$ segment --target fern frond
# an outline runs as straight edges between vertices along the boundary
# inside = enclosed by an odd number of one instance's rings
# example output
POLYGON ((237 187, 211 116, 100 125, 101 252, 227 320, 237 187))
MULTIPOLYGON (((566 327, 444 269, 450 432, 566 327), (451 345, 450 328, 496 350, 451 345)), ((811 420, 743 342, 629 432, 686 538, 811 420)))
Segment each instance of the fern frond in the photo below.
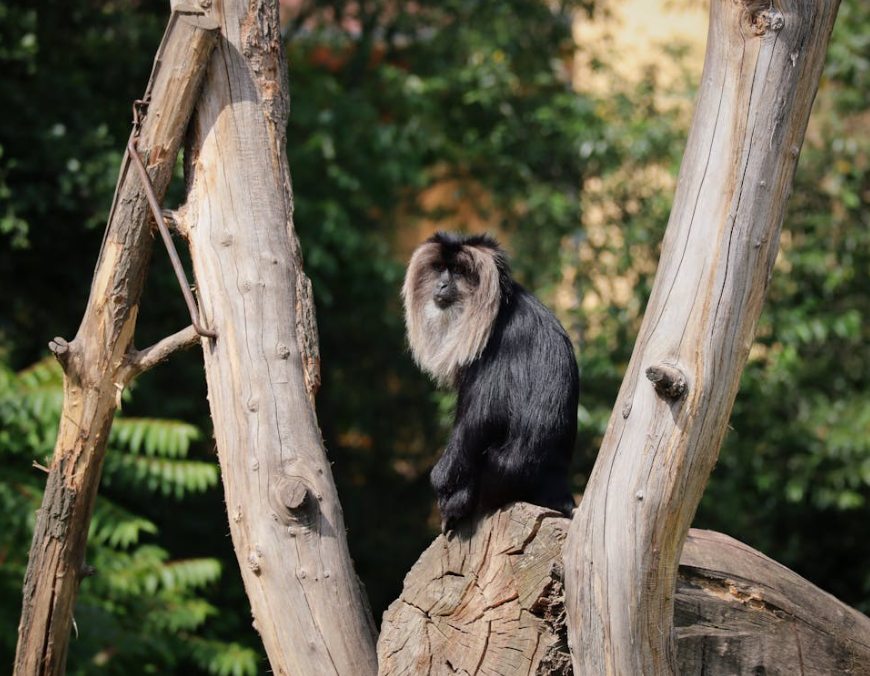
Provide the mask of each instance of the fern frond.
POLYGON ((158 530, 156 524, 125 509, 102 497, 96 502, 88 541, 97 544, 107 544, 115 548, 127 548, 138 542, 141 533, 157 534, 158 530))
POLYGON ((217 581, 221 574, 221 564, 216 558, 200 558, 179 560, 166 563, 158 572, 162 586, 165 590, 174 591, 202 587, 217 581))
POLYGON ((217 464, 208 462, 160 458, 119 453, 111 453, 106 458, 104 479, 109 486, 115 481, 127 485, 142 485, 152 492, 159 492, 165 495, 173 495, 180 500, 189 492, 203 492, 217 485, 219 478, 219 468, 217 464))
POLYGON ((59 364, 55 358, 51 357, 45 357, 26 368, 18 372, 18 378, 21 385, 25 390, 34 389, 38 389, 45 386, 56 386, 62 388, 63 382, 63 372, 59 364))
POLYGON ((119 417, 114 421, 109 442, 127 449, 134 453, 139 453, 144 450, 145 455, 175 458, 186 457, 191 442, 200 439, 202 435, 198 428, 182 421, 168 419, 146 418, 127 418, 119 417))
POLYGON ((163 607, 153 610, 148 614, 147 623, 155 632, 162 632, 169 631, 174 632, 194 630, 201 626, 208 618, 217 614, 217 610, 213 605, 202 599, 190 598, 168 603, 163 607))
POLYGON ((163 549, 154 545, 142 545, 131 551, 96 549, 94 562, 100 574, 93 578, 93 592, 101 587, 105 588, 105 595, 117 599, 121 597, 134 597, 145 593, 151 596, 157 593, 160 583, 159 571, 169 557, 168 553, 163 549))
POLYGON ((95 553, 93 562, 101 574, 94 578, 91 591, 101 597, 117 599, 125 596, 134 597, 145 594, 155 603, 162 605, 168 603, 179 603, 189 598, 195 590, 214 583, 219 580, 222 568, 220 561, 213 558, 200 558, 169 560, 168 552, 154 545, 142 545, 131 551, 103 549, 95 553))
POLYGON ((48 357, 19 372, 13 381, 18 390, 20 404, 23 410, 37 419, 54 421, 58 419, 62 410, 63 398, 63 372, 58 362, 54 358, 48 357))

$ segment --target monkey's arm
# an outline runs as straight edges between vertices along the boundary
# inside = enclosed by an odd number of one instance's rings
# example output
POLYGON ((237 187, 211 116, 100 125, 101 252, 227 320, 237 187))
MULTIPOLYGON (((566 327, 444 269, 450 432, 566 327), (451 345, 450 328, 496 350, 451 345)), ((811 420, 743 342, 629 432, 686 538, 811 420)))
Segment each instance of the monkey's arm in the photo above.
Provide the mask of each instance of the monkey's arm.
POLYGON ((484 417, 469 415, 467 413, 458 418, 445 451, 431 473, 431 481, 437 495, 439 507, 442 517, 442 532, 453 528, 458 521, 472 513, 478 501, 481 469, 484 453, 489 446, 493 433, 491 422, 484 417))

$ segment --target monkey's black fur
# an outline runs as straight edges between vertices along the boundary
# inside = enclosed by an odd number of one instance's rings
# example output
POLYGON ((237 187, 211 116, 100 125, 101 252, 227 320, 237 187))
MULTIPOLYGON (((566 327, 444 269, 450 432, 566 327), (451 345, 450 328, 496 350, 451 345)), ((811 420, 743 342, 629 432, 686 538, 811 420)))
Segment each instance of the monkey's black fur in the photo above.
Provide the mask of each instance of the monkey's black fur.
POLYGON ((491 237, 438 233, 428 241, 441 246, 442 260, 449 264, 464 246, 492 249, 499 274, 500 306, 488 341, 480 357, 458 371, 455 425, 446 450, 431 473, 431 481, 436 491, 445 531, 478 508, 485 510, 522 500, 569 514, 575 505, 569 486, 569 465, 576 437, 579 385, 578 370, 570 339, 556 318, 532 294, 511 278, 505 253, 491 237))

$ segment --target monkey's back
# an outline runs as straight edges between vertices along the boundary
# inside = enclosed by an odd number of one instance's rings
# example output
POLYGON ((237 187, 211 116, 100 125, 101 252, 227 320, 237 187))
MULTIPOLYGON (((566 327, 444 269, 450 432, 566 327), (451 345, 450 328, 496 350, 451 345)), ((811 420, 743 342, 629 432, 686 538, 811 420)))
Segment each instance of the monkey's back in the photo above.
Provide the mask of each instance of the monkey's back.
POLYGON ((484 352, 460 377, 457 410, 485 422, 480 440, 484 464, 479 503, 482 508, 496 507, 518 499, 567 512, 575 505, 570 490, 569 467, 577 432, 577 407, 579 392, 578 370, 572 346, 566 332, 552 313, 522 286, 514 282, 509 298, 503 303, 484 352))

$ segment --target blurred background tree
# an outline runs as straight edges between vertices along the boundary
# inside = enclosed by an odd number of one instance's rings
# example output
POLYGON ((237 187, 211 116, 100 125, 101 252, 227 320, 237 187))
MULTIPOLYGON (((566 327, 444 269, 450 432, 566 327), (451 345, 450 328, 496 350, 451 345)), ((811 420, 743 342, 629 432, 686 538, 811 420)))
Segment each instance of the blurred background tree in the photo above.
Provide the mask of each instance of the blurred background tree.
MULTIPOLYGON (((283 3, 292 102, 288 146, 296 203, 295 219, 317 301, 324 379, 316 405, 349 527, 350 546, 377 618, 399 591, 404 574, 438 529, 427 474, 449 433, 450 401, 419 374, 405 351, 399 289, 410 249, 436 228, 489 229, 508 244, 517 276, 558 313, 576 342, 582 372, 579 440, 574 480, 578 494, 585 484, 631 350, 654 274, 698 77, 698 52, 671 41, 648 66, 625 61, 606 28, 620 1, 425 0, 417 3, 288 1, 283 3), (593 40, 584 31, 604 27, 593 40)), ((867 321, 870 278, 870 110, 870 10, 859 0, 844 0, 803 153, 768 302, 725 443, 695 524, 724 531, 764 551, 866 613, 870 608, 870 544, 861 536, 870 513, 870 339, 867 321)), ((168 12, 164 0, 66 3, 47 0, 36 7, 0 1, 0 289, 0 499, 4 515, 0 551, 0 662, 12 662, 24 563, 44 477, 31 461, 47 464, 56 429, 58 373, 44 358, 49 337, 74 334, 83 310, 129 125, 131 101, 141 95, 168 12)), ((230 545, 213 452, 200 356, 193 351, 141 377, 116 426, 87 558, 99 571, 82 585, 69 673, 177 673, 252 674, 266 671, 230 545)), ((184 308, 164 255, 157 249, 139 324, 141 346, 186 325, 184 308)), ((180 199, 180 179, 167 203, 180 199)))

